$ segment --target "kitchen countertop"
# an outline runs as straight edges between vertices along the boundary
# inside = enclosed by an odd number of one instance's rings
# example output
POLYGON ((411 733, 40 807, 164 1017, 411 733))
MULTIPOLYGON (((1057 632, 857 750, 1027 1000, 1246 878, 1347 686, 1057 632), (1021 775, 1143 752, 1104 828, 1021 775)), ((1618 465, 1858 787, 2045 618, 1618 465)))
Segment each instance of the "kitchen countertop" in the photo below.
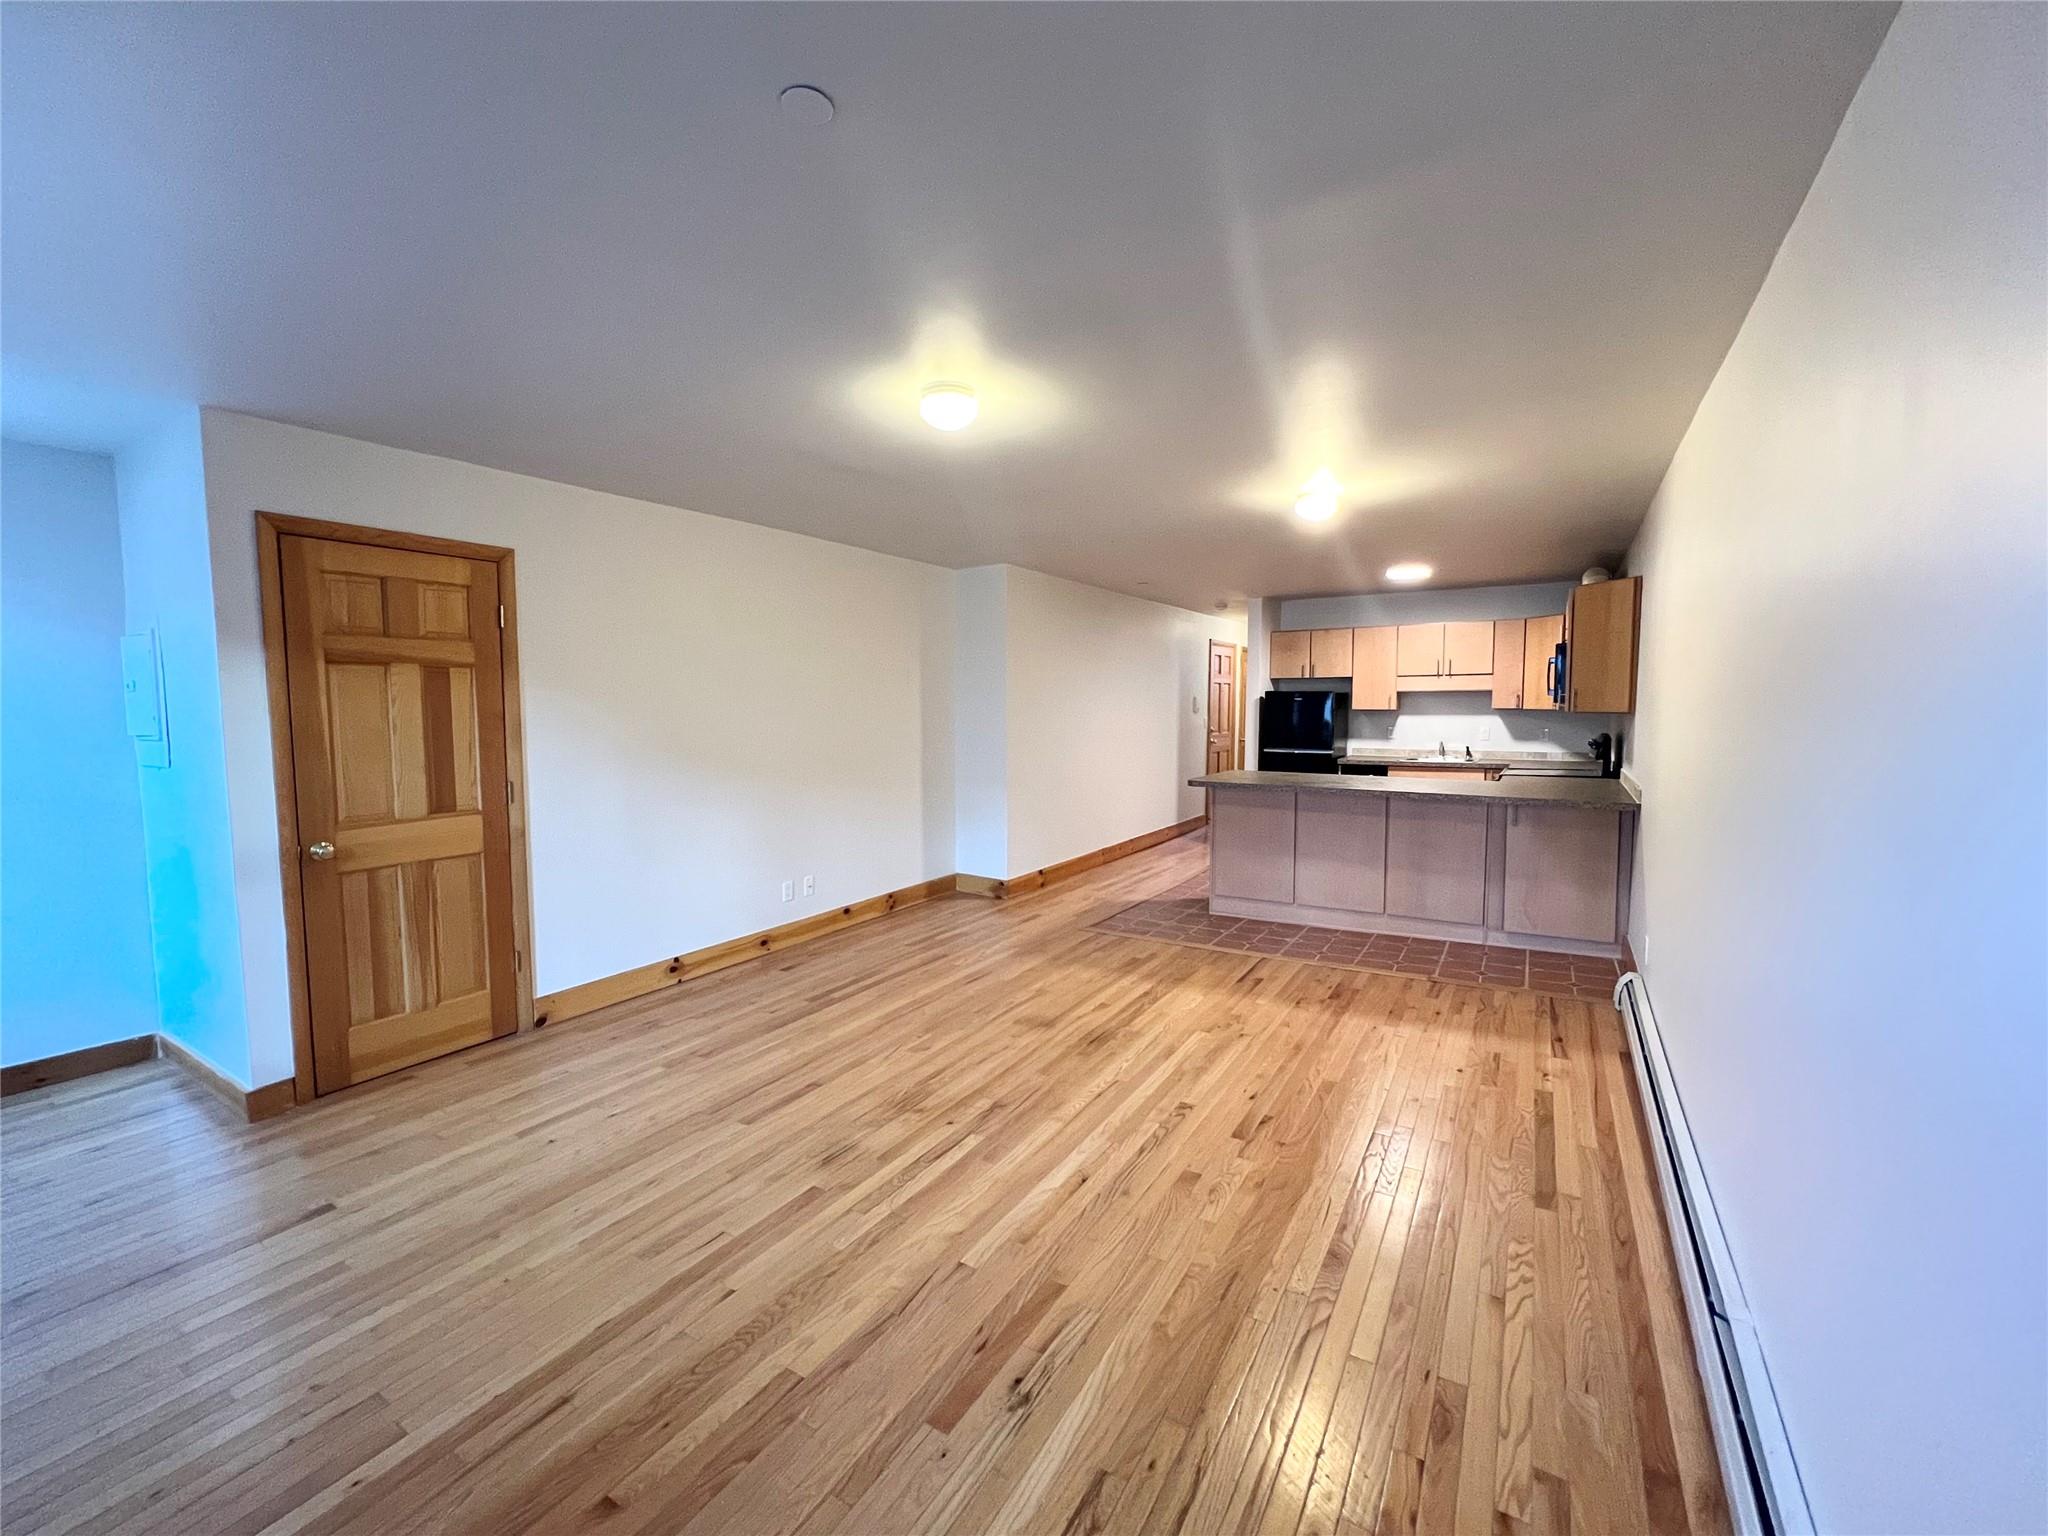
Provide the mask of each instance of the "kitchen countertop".
POLYGON ((1363 776, 1234 770, 1190 778, 1191 787, 1313 790, 1340 793, 1417 796, 1450 799, 1473 799, 1633 810, 1641 803, 1621 780, 1571 776, 1506 778, 1498 780, 1363 776))

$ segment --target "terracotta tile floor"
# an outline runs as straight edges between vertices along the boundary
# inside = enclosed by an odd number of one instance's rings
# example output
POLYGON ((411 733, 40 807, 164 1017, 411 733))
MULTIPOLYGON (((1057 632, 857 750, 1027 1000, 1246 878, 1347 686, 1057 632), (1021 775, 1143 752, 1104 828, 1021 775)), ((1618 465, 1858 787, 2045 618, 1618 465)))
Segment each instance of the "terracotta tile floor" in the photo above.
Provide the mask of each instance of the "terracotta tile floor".
POLYGON ((1092 925, 1100 931, 1246 954, 1274 955, 1349 968, 1525 989, 1604 1002, 1611 999, 1614 982, 1626 966, 1613 960, 1542 950, 1312 928, 1294 924, 1213 916, 1207 911, 1206 878, 1125 908, 1092 925))

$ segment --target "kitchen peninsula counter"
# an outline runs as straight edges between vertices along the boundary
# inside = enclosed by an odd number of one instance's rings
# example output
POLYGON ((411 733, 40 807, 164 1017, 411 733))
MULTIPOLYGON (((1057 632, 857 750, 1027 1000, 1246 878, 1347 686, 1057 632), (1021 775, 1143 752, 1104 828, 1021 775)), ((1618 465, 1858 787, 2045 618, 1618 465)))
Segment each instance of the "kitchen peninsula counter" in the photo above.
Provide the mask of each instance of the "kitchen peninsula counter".
POLYGON ((1530 777, 1493 780, 1347 776, 1237 770, 1190 779, 1211 792, 1211 913, 1347 930, 1381 932, 1620 957, 1624 953, 1638 799, 1619 779, 1530 777))
POLYGON ((1509 777, 1496 780, 1383 777, 1240 770, 1231 770, 1189 779, 1191 785, 1209 788, 1308 790, 1388 796, 1491 800, 1633 810, 1640 804, 1636 796, 1621 780, 1577 775, 1509 777))

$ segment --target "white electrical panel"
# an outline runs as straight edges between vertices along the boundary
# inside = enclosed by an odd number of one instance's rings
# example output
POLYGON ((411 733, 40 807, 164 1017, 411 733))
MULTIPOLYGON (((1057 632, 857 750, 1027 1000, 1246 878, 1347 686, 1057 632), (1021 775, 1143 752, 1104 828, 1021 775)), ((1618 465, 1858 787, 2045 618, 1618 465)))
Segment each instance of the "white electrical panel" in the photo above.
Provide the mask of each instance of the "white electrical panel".
POLYGON ((123 635, 120 645, 124 707, 127 732, 135 741, 140 765, 166 768, 169 764, 167 733, 165 728, 162 680, 154 631, 123 635))

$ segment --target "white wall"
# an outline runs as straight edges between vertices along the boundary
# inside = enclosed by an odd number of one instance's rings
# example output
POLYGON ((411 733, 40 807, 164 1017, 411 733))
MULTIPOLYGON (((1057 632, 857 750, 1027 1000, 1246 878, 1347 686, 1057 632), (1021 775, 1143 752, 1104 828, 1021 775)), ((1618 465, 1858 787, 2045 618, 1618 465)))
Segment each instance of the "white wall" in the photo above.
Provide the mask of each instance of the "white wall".
POLYGON ((1200 815, 1204 795, 1185 783, 1204 768, 1207 724, 1207 660, 1210 639, 1244 644, 1244 619, 1195 613, 1000 564, 957 572, 955 770, 959 871, 1004 880, 1200 815))
MULTIPOLYGON (((244 977, 244 851, 233 842, 208 536, 199 411, 191 408, 124 449, 115 459, 126 622, 129 632, 155 631, 163 673, 168 766, 139 768, 159 1028, 247 1087, 290 1074, 251 1077, 251 1010, 244 977)), ((275 817, 265 854, 276 879, 275 817)))
POLYGON ((1007 731, 1008 568, 998 565, 958 571, 955 586, 955 754, 956 871, 1000 879, 1010 874, 1007 731))
POLYGON ((0 827, 0 1061, 10 1065, 157 1031, 141 801, 134 753, 125 730, 119 644, 125 621, 114 465, 109 457, 11 442, 0 444, 0 827))
POLYGON ((249 978, 254 1080, 288 1077, 291 1055, 254 526, 257 509, 510 545, 517 553, 537 991, 548 992, 954 871, 952 728, 953 572, 814 539, 212 410, 205 414, 206 493, 212 530, 238 883, 252 957, 249 978), (782 903, 779 883, 815 874, 816 895, 782 903))
POLYGON ((1212 638, 1241 646, 1246 638, 1243 619, 1197 613, 1107 592, 1016 567, 1005 567, 1007 651, 1005 744, 1008 769, 1007 876, 1027 872, 1202 814, 1204 795, 1185 781, 1203 771, 1206 739, 1208 644, 1212 638))
POLYGON ((1897 18, 1741 332, 1680 447, 1629 564, 1646 577, 1641 697, 1632 765, 1643 786, 1644 970, 1766 1352, 1820 1529, 1829 1533, 2038 1532, 2048 1524, 2043 1468, 2048 1382, 2048 1127, 2043 969, 2048 577, 2048 258, 2043 93, 2048 84, 2048 13, 2032 7, 1908 6, 1897 18), (1900 740, 1900 710, 1979 724, 1966 739, 1900 740), (1751 752, 1723 733, 1740 718, 1751 752))

